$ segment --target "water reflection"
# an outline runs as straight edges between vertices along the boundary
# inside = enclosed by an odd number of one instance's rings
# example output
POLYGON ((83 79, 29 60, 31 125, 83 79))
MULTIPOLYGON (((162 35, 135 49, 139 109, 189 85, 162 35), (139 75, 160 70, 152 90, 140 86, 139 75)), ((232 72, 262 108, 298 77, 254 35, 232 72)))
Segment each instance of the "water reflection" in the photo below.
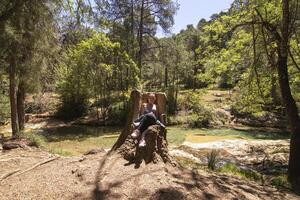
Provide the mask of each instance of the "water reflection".
POLYGON ((102 136, 109 137, 116 137, 120 134, 121 128, 122 127, 102 127, 82 126, 68 126, 66 127, 61 127, 50 129, 48 129, 44 130, 43 135, 48 141, 49 142, 56 142, 64 140, 78 140, 76 141, 84 140, 91 137, 98 137, 102 136))

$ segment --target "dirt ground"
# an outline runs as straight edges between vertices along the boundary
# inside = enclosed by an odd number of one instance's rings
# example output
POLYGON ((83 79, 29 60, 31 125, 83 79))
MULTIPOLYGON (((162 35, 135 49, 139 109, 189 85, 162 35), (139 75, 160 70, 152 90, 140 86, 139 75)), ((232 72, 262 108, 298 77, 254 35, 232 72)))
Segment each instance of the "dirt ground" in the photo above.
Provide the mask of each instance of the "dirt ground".
POLYGON ((151 199, 155 200, 204 199, 269 199, 287 200, 300 199, 292 194, 278 190, 272 187, 262 186, 256 183, 242 180, 225 175, 199 170, 185 170, 160 163, 156 164, 142 165, 135 170, 134 165, 127 165, 127 162, 116 154, 107 156, 105 151, 96 154, 78 157, 60 157, 35 148, 25 149, 17 149, 0 153, 0 180, 6 175, 16 172, 0 182, 0 198, 1 200, 52 199, 95 199, 104 200, 151 199), (52 161, 36 166, 38 164, 51 159, 52 161))

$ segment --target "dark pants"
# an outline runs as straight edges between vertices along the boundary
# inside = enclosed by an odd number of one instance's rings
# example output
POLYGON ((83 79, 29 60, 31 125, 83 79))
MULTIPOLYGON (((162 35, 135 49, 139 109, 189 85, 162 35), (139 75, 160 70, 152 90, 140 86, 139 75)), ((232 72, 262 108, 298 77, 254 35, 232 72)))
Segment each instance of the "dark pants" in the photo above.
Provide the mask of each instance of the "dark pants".
POLYGON ((149 126, 154 125, 156 124, 157 120, 157 119, 154 113, 153 112, 149 112, 151 113, 148 113, 142 116, 142 118, 140 118, 140 124, 137 129, 141 132, 139 133, 143 133, 149 126))

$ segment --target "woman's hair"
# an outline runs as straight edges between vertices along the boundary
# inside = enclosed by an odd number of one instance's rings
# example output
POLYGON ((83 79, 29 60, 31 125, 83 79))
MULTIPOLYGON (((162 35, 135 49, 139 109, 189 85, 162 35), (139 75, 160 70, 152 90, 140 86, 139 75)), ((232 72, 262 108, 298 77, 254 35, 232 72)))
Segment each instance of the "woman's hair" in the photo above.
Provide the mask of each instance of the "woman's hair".
POLYGON ((149 99, 152 98, 153 98, 155 102, 156 98, 156 97, 154 93, 150 93, 148 96, 147 102, 149 103, 149 99))

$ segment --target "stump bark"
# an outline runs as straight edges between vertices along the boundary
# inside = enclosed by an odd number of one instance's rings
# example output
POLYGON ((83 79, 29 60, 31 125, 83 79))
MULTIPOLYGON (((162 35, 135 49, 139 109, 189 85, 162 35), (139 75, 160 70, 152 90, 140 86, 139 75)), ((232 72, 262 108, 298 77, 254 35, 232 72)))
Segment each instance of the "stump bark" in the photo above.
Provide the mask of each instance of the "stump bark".
MULTIPOLYGON (((131 92, 130 103, 130 107, 128 116, 126 124, 116 143, 114 145, 111 151, 114 151, 120 154, 127 160, 131 163, 135 163, 137 168, 141 164, 144 159, 146 164, 151 163, 151 162, 156 163, 161 161, 165 163, 169 163, 174 164, 168 152, 167 130, 158 125, 153 125, 148 128, 145 132, 146 147, 140 148, 138 147, 138 143, 139 139, 132 139, 131 135, 133 128, 132 122, 138 117, 141 105, 141 104, 145 102, 148 98, 149 93, 145 93, 141 94, 139 91, 135 90, 131 92)), ((166 95, 163 93, 155 93, 156 97, 157 113, 160 121, 164 124, 166 124, 166 95)))

